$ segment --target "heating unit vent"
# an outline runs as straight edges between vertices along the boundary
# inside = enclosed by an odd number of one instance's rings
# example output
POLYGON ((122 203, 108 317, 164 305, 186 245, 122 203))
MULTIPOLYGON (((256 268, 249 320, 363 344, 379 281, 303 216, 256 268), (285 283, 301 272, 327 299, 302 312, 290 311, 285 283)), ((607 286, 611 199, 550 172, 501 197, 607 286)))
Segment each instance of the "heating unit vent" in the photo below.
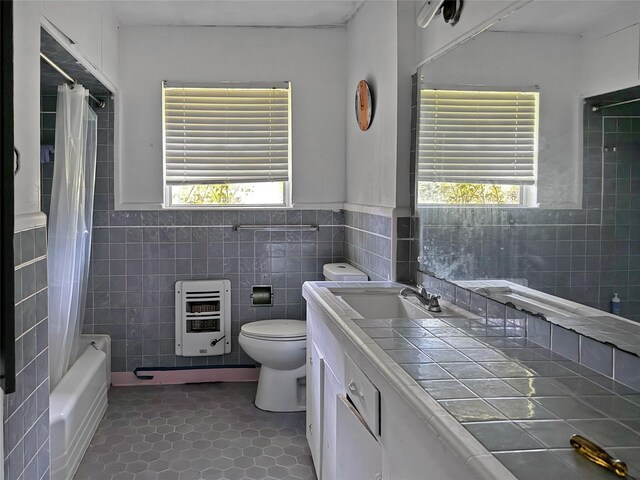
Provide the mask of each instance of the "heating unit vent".
POLYGON ((176 308, 176 355, 183 356, 204 356, 219 355, 231 352, 230 323, 230 280, 199 280, 197 281, 178 281, 175 286, 176 308))

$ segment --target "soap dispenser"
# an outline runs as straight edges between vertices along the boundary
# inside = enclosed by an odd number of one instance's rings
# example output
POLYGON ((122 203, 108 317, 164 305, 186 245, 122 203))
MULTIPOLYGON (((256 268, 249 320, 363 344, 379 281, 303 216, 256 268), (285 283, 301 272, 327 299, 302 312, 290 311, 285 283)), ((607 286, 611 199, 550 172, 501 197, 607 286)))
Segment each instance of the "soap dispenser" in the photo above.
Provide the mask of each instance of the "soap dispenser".
POLYGON ((610 301, 610 313, 617 315, 620 315, 621 309, 621 300, 618 293, 614 293, 613 296, 610 301))

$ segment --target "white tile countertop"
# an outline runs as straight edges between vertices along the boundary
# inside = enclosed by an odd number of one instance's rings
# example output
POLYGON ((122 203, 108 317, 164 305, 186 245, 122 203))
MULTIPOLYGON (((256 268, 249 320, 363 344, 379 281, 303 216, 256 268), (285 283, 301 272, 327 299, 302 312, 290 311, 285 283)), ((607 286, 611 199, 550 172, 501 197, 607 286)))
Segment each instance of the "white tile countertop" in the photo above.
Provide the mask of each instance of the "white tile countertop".
POLYGON ((471 281, 455 281, 457 285, 503 303, 511 302, 519 308, 524 308, 531 311, 542 313, 548 321, 586 336, 600 342, 606 342, 633 354, 640 355, 640 324, 632 320, 552 295, 506 280, 473 280, 471 281))
POLYGON ((365 319, 331 292, 338 288, 387 289, 400 290, 404 285, 386 282, 306 282, 302 294, 307 300, 318 303, 345 334, 379 370, 385 378, 443 440, 483 478, 554 479, 611 479, 617 476, 576 454, 568 443, 571 435, 578 432, 628 464, 631 476, 640 477, 640 393, 584 366, 563 357, 526 339, 525 329, 511 324, 488 325, 484 318, 455 314, 457 308, 443 301, 444 314, 430 313, 434 318, 410 319, 365 319))

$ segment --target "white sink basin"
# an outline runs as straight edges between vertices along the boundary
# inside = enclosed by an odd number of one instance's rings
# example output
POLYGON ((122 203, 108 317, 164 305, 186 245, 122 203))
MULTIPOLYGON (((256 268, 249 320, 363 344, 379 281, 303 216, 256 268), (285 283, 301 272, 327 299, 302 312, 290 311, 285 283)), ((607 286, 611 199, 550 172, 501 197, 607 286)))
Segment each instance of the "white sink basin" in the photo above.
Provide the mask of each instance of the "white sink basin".
POLYGON ((428 312, 415 297, 402 298, 399 294, 400 289, 392 288, 356 288, 342 287, 328 289, 337 299, 345 304, 365 319, 419 319, 452 317, 476 320, 482 320, 478 316, 444 300, 440 300, 441 312, 436 313, 428 312))
POLYGON ((366 319, 409 319, 432 318, 434 317, 424 309, 413 303, 411 300, 400 297, 398 291, 374 291, 344 291, 347 289, 334 289, 333 293, 361 316, 366 319))

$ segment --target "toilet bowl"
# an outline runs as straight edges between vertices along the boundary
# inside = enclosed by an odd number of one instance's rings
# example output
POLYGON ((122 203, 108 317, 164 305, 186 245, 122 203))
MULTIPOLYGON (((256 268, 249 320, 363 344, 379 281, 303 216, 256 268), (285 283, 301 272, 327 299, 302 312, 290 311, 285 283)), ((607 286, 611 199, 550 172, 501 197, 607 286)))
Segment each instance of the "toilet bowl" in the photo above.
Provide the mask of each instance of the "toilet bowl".
POLYGON ((239 344, 250 357, 261 364, 261 368, 255 402, 256 406, 263 410, 277 412, 285 412, 304 411, 306 403, 305 391, 306 361, 306 321, 278 319, 252 322, 242 325, 239 337, 239 344))

